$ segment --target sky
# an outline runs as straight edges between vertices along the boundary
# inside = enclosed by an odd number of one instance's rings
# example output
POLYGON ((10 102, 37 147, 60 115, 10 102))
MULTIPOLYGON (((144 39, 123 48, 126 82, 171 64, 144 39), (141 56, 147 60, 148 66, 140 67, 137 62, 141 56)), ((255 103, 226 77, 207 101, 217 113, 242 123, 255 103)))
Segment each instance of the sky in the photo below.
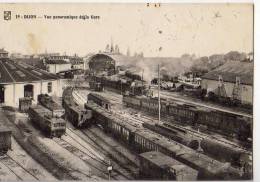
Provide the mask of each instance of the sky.
POLYGON ((77 54, 81 56, 85 56, 89 53, 104 50, 108 43, 118 44, 121 52, 125 54, 129 46, 131 55, 135 52, 143 52, 146 57, 154 56, 169 57, 178 57, 185 53, 194 54, 197 56, 208 56, 214 54, 226 53, 230 51, 253 52, 253 4, 180 4, 162 4, 156 7, 151 3, 148 7, 146 3, 138 4, 101 4, 0 4, 0 11, 2 15, 4 11, 11 11, 13 17, 8 21, 0 17, 0 48, 4 48, 11 53, 18 52, 25 54, 34 54, 46 52, 53 52, 66 53, 68 55, 77 54), (61 20, 53 19, 46 19, 44 15, 53 16, 65 16, 70 15, 74 16, 87 15, 99 16, 99 19, 89 19, 85 20, 79 19, 65 19, 61 20), (16 14, 23 18, 26 15, 37 15, 37 19, 16 18, 16 14))

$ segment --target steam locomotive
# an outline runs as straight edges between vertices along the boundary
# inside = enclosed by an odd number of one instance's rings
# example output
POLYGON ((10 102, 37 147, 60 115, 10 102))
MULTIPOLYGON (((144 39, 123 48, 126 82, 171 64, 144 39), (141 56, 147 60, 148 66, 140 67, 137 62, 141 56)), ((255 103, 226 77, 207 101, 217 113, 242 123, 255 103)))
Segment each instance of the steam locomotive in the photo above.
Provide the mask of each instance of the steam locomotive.
POLYGON ((132 95, 143 95, 146 89, 145 85, 139 80, 132 81, 132 80, 128 78, 124 79, 122 78, 116 79, 114 80, 108 77, 102 76, 104 77, 94 76, 93 76, 91 81, 90 80, 91 85, 95 85, 92 83, 94 79, 95 83, 96 81, 96 85, 98 83, 102 84, 99 87, 103 88, 104 87, 112 89, 117 92, 120 93, 129 93, 132 95))

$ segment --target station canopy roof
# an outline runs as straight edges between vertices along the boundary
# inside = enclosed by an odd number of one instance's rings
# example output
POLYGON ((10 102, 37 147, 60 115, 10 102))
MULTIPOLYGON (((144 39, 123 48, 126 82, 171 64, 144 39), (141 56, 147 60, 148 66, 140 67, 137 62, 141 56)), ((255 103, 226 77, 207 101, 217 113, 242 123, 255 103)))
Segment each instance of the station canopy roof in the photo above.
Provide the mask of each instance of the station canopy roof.
POLYGON ((219 75, 221 75, 223 79, 223 81, 228 82, 235 83, 236 81, 236 77, 239 77, 240 79, 241 84, 252 85, 253 85, 253 77, 254 67, 253 62, 247 62, 233 61, 229 61, 227 62, 221 66, 209 72, 202 76, 202 79, 217 80, 219 79, 219 75))
POLYGON ((20 62, 16 63, 8 58, 4 58, 6 59, 0 59, 0 84, 17 83, 30 82, 46 80, 55 80, 60 78, 54 74, 52 74, 43 70, 34 67, 25 63, 20 62))
POLYGON ((112 53, 102 52, 104 53, 99 53, 91 55, 88 59, 91 61, 94 61, 96 57, 100 56, 104 56, 109 58, 115 61, 117 63, 115 64, 121 65, 125 65, 123 64, 130 60, 134 58, 121 54, 116 53, 112 53))

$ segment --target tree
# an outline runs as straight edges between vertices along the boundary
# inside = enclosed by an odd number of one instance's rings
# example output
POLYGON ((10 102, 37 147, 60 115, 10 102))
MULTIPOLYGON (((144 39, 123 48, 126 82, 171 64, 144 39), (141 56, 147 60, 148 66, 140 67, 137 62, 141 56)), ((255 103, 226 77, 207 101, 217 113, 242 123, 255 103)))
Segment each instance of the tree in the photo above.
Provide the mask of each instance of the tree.
POLYGON ((204 63, 208 63, 209 62, 209 58, 206 56, 202 57, 199 59, 204 63))
POLYGON ((246 54, 244 53, 240 53, 237 51, 232 51, 228 52, 228 53, 224 55, 224 59, 226 60, 241 61, 245 60, 246 58, 246 54))

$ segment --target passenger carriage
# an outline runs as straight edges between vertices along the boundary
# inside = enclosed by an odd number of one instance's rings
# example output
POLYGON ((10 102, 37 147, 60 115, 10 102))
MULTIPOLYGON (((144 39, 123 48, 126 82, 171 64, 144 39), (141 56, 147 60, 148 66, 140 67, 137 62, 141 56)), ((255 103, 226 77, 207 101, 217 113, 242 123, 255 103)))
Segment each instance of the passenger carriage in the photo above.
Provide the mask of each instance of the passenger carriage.
POLYGON ((111 102, 109 100, 102 96, 98 94, 94 93, 89 93, 88 96, 88 102, 91 101, 108 110, 112 109, 111 108, 111 102))

